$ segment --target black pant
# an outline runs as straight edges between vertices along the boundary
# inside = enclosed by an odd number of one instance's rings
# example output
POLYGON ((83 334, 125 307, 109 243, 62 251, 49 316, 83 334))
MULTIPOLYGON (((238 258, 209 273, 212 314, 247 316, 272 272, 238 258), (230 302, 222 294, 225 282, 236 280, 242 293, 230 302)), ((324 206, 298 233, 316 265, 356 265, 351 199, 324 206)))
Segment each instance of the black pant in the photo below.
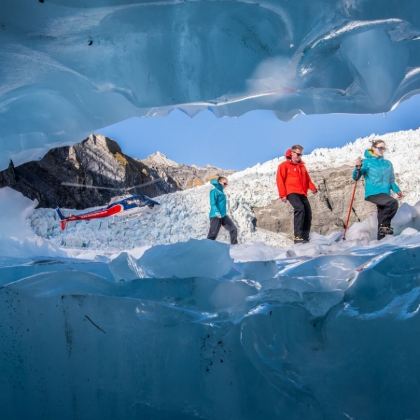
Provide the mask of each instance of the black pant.
POLYGON ((231 244, 238 244, 237 237, 237 233, 238 235, 237 229, 233 221, 227 216, 223 216, 225 217, 219 218, 215 217, 210 219, 210 227, 209 232, 207 238, 214 241, 217 237, 222 225, 229 232, 231 244))
POLYGON ((398 209, 398 201, 392 197, 387 194, 381 193, 383 194, 379 194, 373 195, 366 197, 366 200, 376 204, 377 208, 378 226, 378 230, 381 225, 386 227, 390 227, 392 218, 394 217, 398 209))
POLYGON ((309 201, 305 195, 293 193, 288 195, 287 194, 287 199, 294 208, 294 233, 295 237, 299 237, 309 241, 309 236, 311 227, 312 215, 311 207, 309 201))

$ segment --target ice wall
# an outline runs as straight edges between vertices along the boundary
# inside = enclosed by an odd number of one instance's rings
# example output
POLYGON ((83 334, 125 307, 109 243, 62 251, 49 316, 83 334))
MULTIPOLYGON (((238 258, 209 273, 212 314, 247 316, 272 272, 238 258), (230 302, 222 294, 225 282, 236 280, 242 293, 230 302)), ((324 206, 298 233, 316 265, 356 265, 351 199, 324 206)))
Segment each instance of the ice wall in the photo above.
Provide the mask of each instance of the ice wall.
POLYGON ((0 260, 0 395, 1 417, 8 420, 33 419, 51 420, 60 419, 247 420, 284 418, 289 420, 386 419, 418 419, 420 350, 416 333, 420 326, 419 233, 406 239, 402 247, 386 244, 356 249, 346 255, 329 255, 311 259, 295 257, 274 261, 237 263, 229 258, 227 245, 204 241, 153 248, 136 260, 124 254, 109 263, 63 259, 0 260), (164 277, 147 278, 147 272, 159 272, 176 252, 184 256, 167 266, 164 277), (213 271, 196 263, 199 253, 212 255, 213 271), (188 262, 188 253, 193 247, 195 251, 188 262), (192 277, 190 265, 196 268, 192 277))
POLYGON ((270 0, 219 1, 101 0, 2 0, 0 17, 0 114, 1 168, 12 154, 42 147, 46 144, 79 139, 92 130, 135 115, 164 113, 177 106, 192 115, 200 109, 209 109, 218 115, 238 115, 253 109, 270 109, 286 120, 298 112, 313 113, 342 112, 362 113, 383 112, 420 89, 420 17, 417 0, 326 0, 289 2, 270 0))

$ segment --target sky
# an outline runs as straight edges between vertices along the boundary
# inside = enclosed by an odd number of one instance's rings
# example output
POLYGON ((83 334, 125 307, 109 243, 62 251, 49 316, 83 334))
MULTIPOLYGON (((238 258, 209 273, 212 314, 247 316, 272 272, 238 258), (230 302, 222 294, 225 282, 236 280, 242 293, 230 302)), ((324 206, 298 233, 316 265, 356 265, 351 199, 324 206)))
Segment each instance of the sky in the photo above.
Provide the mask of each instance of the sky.
POLYGON ((116 140, 120 145, 124 153, 137 158, 143 158, 158 150, 177 162, 202 166, 210 164, 226 169, 243 169, 279 156, 292 144, 301 144, 307 153, 318 147, 334 147, 341 146, 358 138, 375 133, 379 135, 394 131, 418 128, 420 124, 420 94, 402 103, 392 112, 366 115, 348 114, 300 115, 288 122, 280 121, 271 111, 252 111, 240 117, 230 117, 218 118, 208 111, 204 111, 192 118, 177 110, 164 117, 152 117, 132 118, 96 131, 116 140))

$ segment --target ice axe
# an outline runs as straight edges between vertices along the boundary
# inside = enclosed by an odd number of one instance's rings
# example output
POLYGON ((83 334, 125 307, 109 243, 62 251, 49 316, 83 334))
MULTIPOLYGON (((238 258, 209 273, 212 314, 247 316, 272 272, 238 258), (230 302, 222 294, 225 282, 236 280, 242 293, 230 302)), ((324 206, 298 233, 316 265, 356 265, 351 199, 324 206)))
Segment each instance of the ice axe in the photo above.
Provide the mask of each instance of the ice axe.
POLYGON ((350 218, 356 191, 358 181, 360 177, 361 166, 360 168, 360 165, 357 169, 357 174, 356 179, 354 183, 352 194, 346 220, 344 227, 344 230, 342 238, 344 240, 346 239, 346 235, 349 225, 350 218))

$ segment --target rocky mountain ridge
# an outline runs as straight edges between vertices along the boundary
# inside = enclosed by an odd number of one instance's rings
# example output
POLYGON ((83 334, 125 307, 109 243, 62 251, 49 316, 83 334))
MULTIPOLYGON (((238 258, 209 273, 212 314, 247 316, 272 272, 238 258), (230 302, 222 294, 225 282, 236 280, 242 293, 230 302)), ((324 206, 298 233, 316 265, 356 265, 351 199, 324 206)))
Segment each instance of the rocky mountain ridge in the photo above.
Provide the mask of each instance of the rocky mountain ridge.
POLYGON ((127 188, 154 181, 158 181, 145 187, 133 189, 130 193, 142 192, 152 197, 179 190, 175 181, 169 176, 161 177, 155 170, 123 153, 119 145, 111 139, 101 135, 91 134, 88 138, 74 145, 55 148, 47 152, 41 160, 28 162, 16 167, 11 162, 6 170, 0 172, 0 187, 10 186, 32 200, 37 199, 39 207, 63 207, 77 209, 82 209, 107 204, 112 197, 123 193, 127 188), (62 183, 73 183, 82 185, 114 188, 121 188, 121 190, 112 190, 67 186, 62 183))
POLYGON ((160 176, 172 178, 176 182, 178 189, 183 190, 203 185, 207 183, 212 179, 221 175, 226 176, 233 174, 234 170, 226 170, 210 165, 203 167, 178 163, 170 159, 165 155, 159 151, 140 161, 156 171, 160 176))
POLYGON ((39 201, 38 207, 53 208, 57 206, 75 209, 83 209, 107 204, 112 197, 123 193, 129 188, 136 185, 157 181, 149 186, 133 189, 130 193, 142 192, 152 197, 199 186, 205 184, 212 178, 222 174, 229 175, 234 171, 226 171, 209 165, 203 168, 193 165, 180 164, 170 159, 159 151, 142 160, 135 159, 123 153, 118 143, 107 137, 97 134, 92 134, 80 143, 69 146, 58 147, 48 151, 40 161, 31 161, 15 167, 11 161, 7 170, 0 171, 0 187, 9 186, 31 199, 39 201), (88 187, 76 187, 62 184, 71 183, 83 185, 88 187), (95 186, 102 187, 98 189, 89 188, 95 186), (114 188, 121 188, 120 192, 114 188), (101 188, 113 188, 108 190, 101 188))

